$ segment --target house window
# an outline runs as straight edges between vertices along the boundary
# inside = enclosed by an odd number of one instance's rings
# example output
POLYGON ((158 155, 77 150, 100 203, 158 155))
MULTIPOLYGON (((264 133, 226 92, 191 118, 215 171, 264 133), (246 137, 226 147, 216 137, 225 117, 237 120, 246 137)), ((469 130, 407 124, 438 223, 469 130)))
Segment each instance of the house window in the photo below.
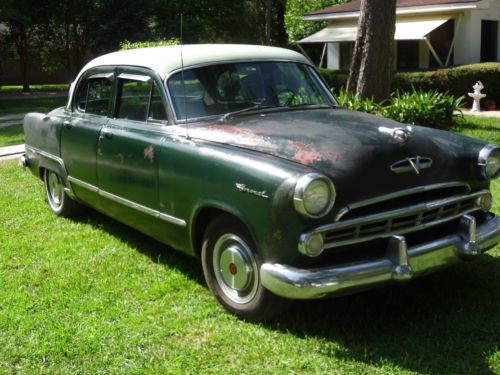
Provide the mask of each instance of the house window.
POLYGON ((404 40, 397 42, 397 66, 398 70, 407 70, 418 69, 419 65, 419 40, 404 40))
POLYGON ((339 64, 340 70, 349 70, 351 66, 352 59, 354 46, 354 42, 341 42, 339 43, 340 49, 340 62, 339 64))
POLYGON ((498 21, 482 20, 481 27, 481 62, 491 62, 498 61, 497 57, 498 33, 498 21))

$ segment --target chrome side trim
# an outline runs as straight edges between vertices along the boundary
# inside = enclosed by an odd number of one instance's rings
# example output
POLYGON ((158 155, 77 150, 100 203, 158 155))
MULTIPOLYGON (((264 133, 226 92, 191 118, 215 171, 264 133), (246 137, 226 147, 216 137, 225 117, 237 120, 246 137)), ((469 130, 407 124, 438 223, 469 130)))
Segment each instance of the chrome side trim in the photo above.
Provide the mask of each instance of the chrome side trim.
POLYGON ((68 176, 67 180, 72 183, 79 186, 91 191, 95 193, 99 193, 99 189, 93 185, 87 183, 81 180, 75 178, 71 176, 68 176))
POLYGON ((26 151, 30 151, 34 153, 38 154, 44 157, 52 160, 58 163, 63 169, 63 170, 67 170, 65 168, 64 161, 59 157, 39 149, 32 146, 27 145, 26 146, 25 145, 26 151))
POLYGON ((471 191, 470 187, 467 183, 455 181, 456 182, 440 183, 436 184, 419 186, 408 189, 395 192, 371 198, 365 200, 352 203, 340 209, 336 216, 335 215, 334 221, 338 221, 348 212, 358 208, 364 207, 369 205, 396 198, 414 194, 438 189, 442 189, 456 187, 465 187, 467 192, 471 191))
POLYGON ((67 180, 74 184, 98 194, 103 197, 125 206, 146 214, 150 215, 154 217, 173 224, 185 227, 187 225, 186 221, 150 208, 129 200, 100 189, 97 187, 75 178, 69 175, 67 180))
POLYGON ((293 299, 313 299, 350 293, 391 283, 403 282, 428 273, 450 266, 459 261, 474 258, 500 242, 500 217, 494 216, 479 225, 472 217, 465 215, 462 219, 456 233, 412 247, 408 246, 403 236, 394 236, 389 243, 386 256, 381 259, 309 269, 299 268, 277 263, 264 263, 261 267, 260 272, 261 280, 265 288, 277 295, 293 299))

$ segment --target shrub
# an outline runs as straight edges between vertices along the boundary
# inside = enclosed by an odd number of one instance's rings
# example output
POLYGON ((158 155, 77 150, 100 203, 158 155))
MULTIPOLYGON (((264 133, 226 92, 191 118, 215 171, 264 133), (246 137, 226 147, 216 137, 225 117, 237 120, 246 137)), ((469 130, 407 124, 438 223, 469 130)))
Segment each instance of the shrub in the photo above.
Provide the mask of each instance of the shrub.
POLYGON ((378 104, 372 98, 364 99, 359 99, 355 93, 347 92, 341 87, 337 98, 344 109, 352 110, 381 115, 385 117, 393 119, 402 123, 412 124, 441 129, 447 129, 456 123, 460 113, 460 109, 464 104, 464 97, 456 97, 448 93, 441 93, 435 90, 429 91, 418 90, 413 87, 410 92, 397 91, 392 93, 390 99, 378 104))
MULTIPOLYGON (((429 71, 413 72, 399 72, 394 75, 392 83, 393 91, 411 91, 413 87, 420 90, 427 91, 436 90, 440 92, 447 92, 456 97, 465 96, 468 92, 472 92, 472 85, 479 80, 486 86, 484 91, 487 95, 487 99, 495 101, 497 105, 500 104, 500 90, 496 89, 500 86, 500 63, 485 63, 466 65, 429 71)), ((340 87, 345 86, 349 72, 327 69, 320 70, 327 83, 338 93, 340 87)), ((466 97, 470 106, 473 99, 466 97)))
POLYGON ((320 69, 320 72, 324 78, 330 88, 332 88, 336 94, 340 93, 341 88, 346 87, 347 80, 349 73, 348 71, 335 70, 329 69, 320 69))
POLYGON ((412 92, 402 92, 398 90, 392 94, 390 99, 386 103, 386 105, 380 107, 380 113, 385 117, 391 118, 399 122, 425 126, 435 128, 446 129, 452 126, 456 121, 460 109, 464 104, 464 96, 456 97, 448 93, 441 93, 437 91, 425 91, 412 88, 412 92))
MULTIPOLYGON (((472 85, 479 80, 484 84, 485 88, 484 92, 487 94, 487 99, 493 100, 500 104, 500 92, 498 89, 500 86, 500 63, 482 63, 439 69, 434 71, 398 73, 394 76, 392 84, 393 88, 407 91, 414 87, 421 90, 436 90, 442 92, 446 91, 455 96, 465 96, 468 92, 472 92, 472 85)), ((473 99, 466 97, 468 103, 471 105, 473 99)))
POLYGON ((366 99, 360 99, 356 94, 352 92, 348 92, 342 87, 341 87, 337 96, 338 101, 342 106, 345 109, 363 112, 375 114, 378 113, 380 107, 372 98, 366 99))
POLYGON ((120 50, 124 50, 140 48, 156 47, 161 46, 165 46, 176 45, 180 44, 179 40, 175 38, 172 38, 172 39, 156 41, 136 42, 130 42, 126 40, 120 43, 120 50))

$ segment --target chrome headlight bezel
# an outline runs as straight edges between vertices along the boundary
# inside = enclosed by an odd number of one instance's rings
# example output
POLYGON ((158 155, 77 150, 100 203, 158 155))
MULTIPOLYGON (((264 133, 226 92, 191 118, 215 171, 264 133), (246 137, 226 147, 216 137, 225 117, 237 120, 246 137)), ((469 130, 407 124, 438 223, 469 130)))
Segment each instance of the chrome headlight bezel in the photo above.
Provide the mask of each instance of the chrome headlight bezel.
POLYGON ((483 147, 479 153, 478 160, 478 164, 481 169, 481 177, 488 179, 497 179, 500 175, 500 168, 493 174, 489 174, 487 170, 488 169, 488 165, 492 160, 492 158, 500 158, 500 147, 494 144, 488 144, 483 147))
POLYGON ((335 187, 331 180, 327 177, 318 173, 309 173, 299 178, 295 186, 293 201, 296 211, 302 215, 309 218, 319 218, 323 217, 329 213, 333 206, 335 201, 336 195, 335 187), (311 213, 307 211, 304 197, 308 189, 312 183, 319 180, 324 182, 328 190, 328 195, 326 204, 319 213, 311 213))

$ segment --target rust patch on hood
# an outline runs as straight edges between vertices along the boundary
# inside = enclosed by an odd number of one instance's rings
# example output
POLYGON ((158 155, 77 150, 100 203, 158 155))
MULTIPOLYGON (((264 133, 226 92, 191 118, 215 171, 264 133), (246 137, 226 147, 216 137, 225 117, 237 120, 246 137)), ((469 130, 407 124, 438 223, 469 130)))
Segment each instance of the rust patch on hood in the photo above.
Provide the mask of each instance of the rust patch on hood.
POLYGON ((328 160, 334 163, 338 163, 341 159, 340 155, 332 151, 316 150, 309 146, 299 141, 288 141, 289 145, 290 145, 296 149, 293 159, 303 164, 308 165, 324 160, 328 160))

